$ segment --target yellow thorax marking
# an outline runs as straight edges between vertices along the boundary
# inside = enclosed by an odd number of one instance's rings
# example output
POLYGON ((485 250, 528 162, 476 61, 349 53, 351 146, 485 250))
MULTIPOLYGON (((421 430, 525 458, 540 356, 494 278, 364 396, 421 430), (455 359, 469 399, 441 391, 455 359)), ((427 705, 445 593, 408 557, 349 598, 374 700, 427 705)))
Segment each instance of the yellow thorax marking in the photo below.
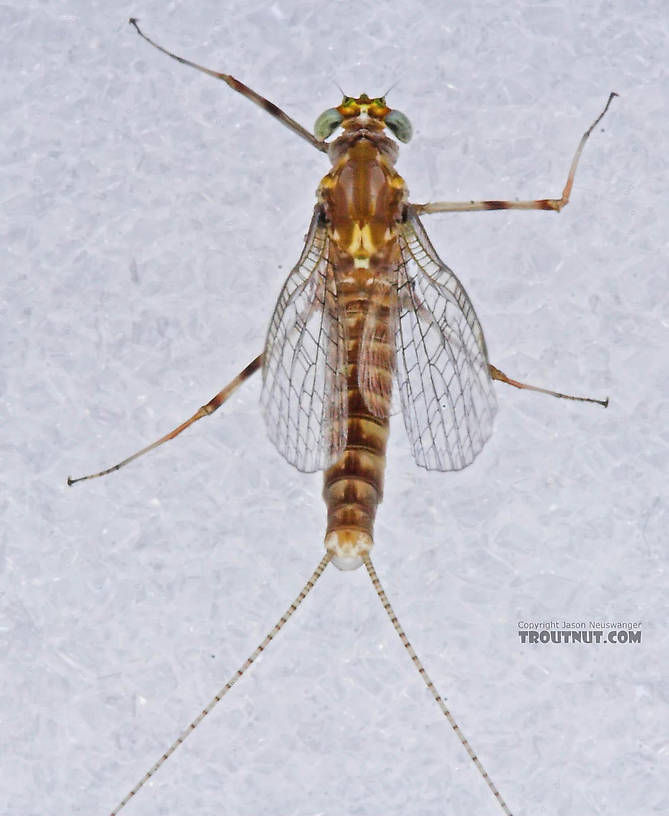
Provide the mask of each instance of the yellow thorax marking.
POLYGON ((369 265, 369 256, 375 252, 377 248, 372 238, 370 225, 366 223, 362 225, 358 221, 354 223, 351 241, 348 248, 349 253, 354 257, 356 267, 369 265))

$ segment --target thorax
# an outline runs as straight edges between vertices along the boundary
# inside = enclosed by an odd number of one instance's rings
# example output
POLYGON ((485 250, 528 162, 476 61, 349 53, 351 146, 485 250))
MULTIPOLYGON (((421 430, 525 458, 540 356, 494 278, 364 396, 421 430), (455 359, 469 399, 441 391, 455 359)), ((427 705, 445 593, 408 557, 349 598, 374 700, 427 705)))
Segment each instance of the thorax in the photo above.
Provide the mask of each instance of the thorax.
MULTIPOLYGON (((331 172, 323 178, 318 190, 319 201, 323 204, 328 223, 332 260, 335 266, 348 267, 347 274, 356 269, 364 281, 366 269, 373 273, 378 265, 388 263, 397 243, 397 231, 407 197, 407 190, 404 182, 393 166, 396 155, 396 143, 377 133, 359 130, 347 133, 334 143, 330 155, 334 165, 331 172)), ((335 274, 341 271, 335 268, 335 274)))

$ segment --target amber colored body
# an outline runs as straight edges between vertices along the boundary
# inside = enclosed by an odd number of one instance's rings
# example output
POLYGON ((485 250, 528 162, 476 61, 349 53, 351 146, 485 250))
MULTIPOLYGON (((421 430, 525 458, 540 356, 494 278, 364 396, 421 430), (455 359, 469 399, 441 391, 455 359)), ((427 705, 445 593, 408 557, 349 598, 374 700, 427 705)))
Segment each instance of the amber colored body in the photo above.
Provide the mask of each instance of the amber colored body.
POLYGON ((395 312, 396 280, 400 254, 397 230, 407 196, 405 184, 393 167, 397 151, 395 143, 381 134, 379 125, 373 121, 348 127, 343 135, 332 144, 330 154, 334 168, 322 181, 318 192, 328 222, 330 257, 337 288, 337 303, 343 314, 346 340, 347 442, 342 457, 324 472, 324 498, 329 510, 325 546, 335 555, 334 562, 342 568, 356 568, 361 562, 360 557, 373 546, 373 525, 377 506, 382 499, 386 447, 395 356, 392 316, 395 312), (363 335, 372 334, 373 341, 364 343, 366 360, 362 359, 363 335), (366 384, 363 394, 360 382, 364 375, 366 384))

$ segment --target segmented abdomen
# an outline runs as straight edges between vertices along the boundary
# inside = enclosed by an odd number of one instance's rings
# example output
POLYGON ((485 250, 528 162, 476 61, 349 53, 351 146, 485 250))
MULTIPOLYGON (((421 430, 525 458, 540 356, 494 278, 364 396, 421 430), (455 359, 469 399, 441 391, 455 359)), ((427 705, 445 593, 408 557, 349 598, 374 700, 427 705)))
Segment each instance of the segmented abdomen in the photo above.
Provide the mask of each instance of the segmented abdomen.
POLYGON ((379 298, 360 297, 359 292, 342 292, 340 287, 338 302, 345 311, 346 343, 347 421, 347 443, 343 454, 337 462, 325 471, 323 495, 328 509, 328 517, 325 547, 333 553, 333 563, 343 569, 353 569, 360 565, 362 556, 373 547, 373 527, 377 506, 382 501, 386 449, 389 427, 388 421, 393 372, 394 349, 388 344, 389 305, 379 298))

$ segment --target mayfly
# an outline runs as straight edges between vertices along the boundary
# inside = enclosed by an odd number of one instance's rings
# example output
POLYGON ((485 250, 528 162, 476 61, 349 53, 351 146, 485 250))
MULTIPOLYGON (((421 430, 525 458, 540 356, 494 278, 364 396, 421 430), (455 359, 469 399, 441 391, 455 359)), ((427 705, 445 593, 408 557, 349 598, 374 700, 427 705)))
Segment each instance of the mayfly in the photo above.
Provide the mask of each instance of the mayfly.
POLYGON ((228 74, 213 71, 174 54, 146 37, 133 17, 129 21, 141 37, 166 55, 222 81, 255 103, 330 159, 333 168, 321 181, 304 249, 281 290, 262 353, 189 419, 157 441, 110 468, 91 475, 67 480, 69 484, 109 474, 175 437, 198 420, 215 412, 255 371, 262 370, 262 407, 269 435, 281 454, 300 471, 324 470, 324 497, 328 512, 324 555, 293 603, 240 668, 112 811, 117 815, 256 660, 296 610, 330 562, 343 571, 364 565, 387 614, 429 691, 505 814, 512 813, 434 686, 398 620, 375 571, 370 555, 376 510, 382 498, 386 447, 394 390, 397 394, 415 462, 426 469, 448 471, 468 467, 491 435, 496 406, 492 380, 558 397, 608 405, 608 400, 572 396, 518 382, 490 364, 482 329, 469 298, 457 277, 439 258, 420 223, 422 214, 505 209, 560 211, 568 202, 583 146, 617 94, 611 92, 605 108, 579 141, 561 197, 532 200, 409 203, 407 187, 395 168, 399 145, 384 133, 386 128, 403 144, 413 136, 407 116, 388 107, 384 97, 348 96, 318 117, 312 134, 268 100, 228 74), (342 132, 331 143, 326 141, 339 127, 342 132))

